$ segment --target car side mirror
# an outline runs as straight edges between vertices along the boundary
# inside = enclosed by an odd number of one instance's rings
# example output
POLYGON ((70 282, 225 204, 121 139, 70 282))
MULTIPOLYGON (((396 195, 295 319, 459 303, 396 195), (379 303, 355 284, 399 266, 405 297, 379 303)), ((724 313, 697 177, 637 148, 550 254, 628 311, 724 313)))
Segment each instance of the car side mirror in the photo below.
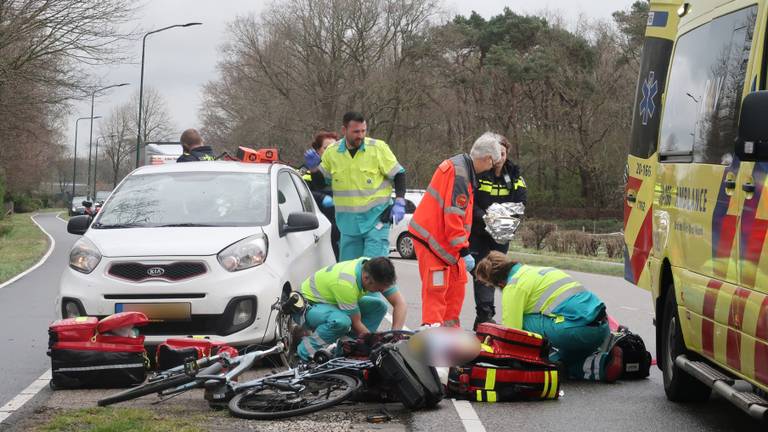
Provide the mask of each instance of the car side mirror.
POLYGON ((92 217, 88 215, 78 215, 70 218, 67 224, 67 229, 68 233, 78 235, 83 235, 88 229, 92 221, 92 217))
POLYGON ((92 207, 93 203, 89 201, 82 201, 82 203, 81 203, 84 207, 88 208, 92 207))
POLYGON ((289 214, 287 222, 283 227, 282 232, 285 233, 309 231, 319 228, 319 222, 316 214, 308 212, 295 212, 290 214, 289 214))
POLYGON ((739 135, 736 141, 736 147, 735 152, 741 161, 751 161, 768 160, 768 123, 765 119, 768 109, 768 91, 756 91, 748 94, 744 99, 741 106, 740 120, 739 125, 739 135))

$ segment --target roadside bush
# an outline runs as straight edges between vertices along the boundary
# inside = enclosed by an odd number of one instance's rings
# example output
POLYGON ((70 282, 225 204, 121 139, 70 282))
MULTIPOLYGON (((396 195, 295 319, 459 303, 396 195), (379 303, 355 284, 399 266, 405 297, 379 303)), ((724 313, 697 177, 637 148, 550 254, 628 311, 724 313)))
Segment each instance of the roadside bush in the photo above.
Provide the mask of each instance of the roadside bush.
POLYGON ((12 230, 12 225, 9 223, 0 223, 0 238, 2 238, 10 234, 12 230))
POLYGON ((516 237, 520 242, 524 248, 529 249, 534 249, 536 246, 536 238, 534 233, 530 229, 521 227, 516 233, 516 237))
POLYGON ((4 205, 5 201, 5 176, 4 172, 1 168, 0 171, 0 220, 4 219, 5 211, 4 205))
POLYGON ((623 254, 624 244, 624 240, 623 236, 616 235, 614 236, 606 236, 603 241, 604 246, 606 251, 606 255, 610 258, 620 258, 623 254))
POLYGON ((540 251, 543 247, 544 241, 547 237, 549 235, 557 229, 556 225, 548 222, 528 221, 524 223, 528 231, 530 231, 532 236, 529 241, 527 246, 524 240, 524 246, 528 248, 533 248, 540 251))
POLYGON ((573 249, 571 240, 569 237, 569 232, 565 231, 557 231, 550 233, 546 240, 546 245, 549 250, 556 253, 561 254, 566 254, 571 253, 573 249))
POLYGON ((596 236, 590 234, 576 231, 578 232, 572 232, 573 238, 574 249, 577 254, 588 256, 597 256, 598 254, 600 243, 596 237, 596 236))
POLYGON ((20 213, 27 213, 36 211, 43 207, 43 204, 41 200, 30 195, 22 194, 18 194, 11 197, 11 199, 14 203, 15 208, 15 212, 20 213))

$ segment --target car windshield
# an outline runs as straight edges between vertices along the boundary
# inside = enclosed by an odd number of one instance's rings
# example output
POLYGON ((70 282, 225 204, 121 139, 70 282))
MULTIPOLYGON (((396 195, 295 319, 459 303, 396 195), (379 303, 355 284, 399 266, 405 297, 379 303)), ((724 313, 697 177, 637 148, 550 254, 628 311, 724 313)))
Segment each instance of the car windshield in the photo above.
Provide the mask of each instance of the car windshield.
POLYGON ((263 226, 269 222, 269 179, 268 174, 220 172, 184 172, 129 176, 119 188, 114 191, 108 204, 100 211, 100 215, 92 227, 98 229, 144 227, 182 226, 263 226))

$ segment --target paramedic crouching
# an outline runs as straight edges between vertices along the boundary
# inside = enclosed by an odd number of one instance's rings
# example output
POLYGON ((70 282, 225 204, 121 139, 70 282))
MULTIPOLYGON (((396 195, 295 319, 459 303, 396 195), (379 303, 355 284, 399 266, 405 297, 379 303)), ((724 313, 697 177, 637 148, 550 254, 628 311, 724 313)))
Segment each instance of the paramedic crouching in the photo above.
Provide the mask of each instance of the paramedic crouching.
POLYGON ((550 356, 550 360, 562 362, 567 371, 569 378, 597 380, 611 382, 617 380, 622 370, 622 352, 617 346, 609 353, 596 353, 610 333, 605 305, 595 294, 587 290, 577 281, 563 271, 552 267, 539 267, 521 264, 510 259, 503 253, 493 251, 479 263, 476 270, 478 279, 491 286, 502 288, 502 322, 504 326, 537 333, 547 338, 557 351, 550 356))
POLYGON ((309 361, 319 349, 323 349, 341 337, 351 334, 358 336, 377 331, 387 311, 387 302, 393 306, 392 330, 400 330, 404 326, 407 304, 395 285, 396 279, 395 269, 391 261, 384 257, 369 258, 364 257, 353 260, 345 261, 319 270, 302 284, 301 291, 310 304, 306 313, 306 325, 313 333, 303 338, 297 349, 300 360, 309 361))

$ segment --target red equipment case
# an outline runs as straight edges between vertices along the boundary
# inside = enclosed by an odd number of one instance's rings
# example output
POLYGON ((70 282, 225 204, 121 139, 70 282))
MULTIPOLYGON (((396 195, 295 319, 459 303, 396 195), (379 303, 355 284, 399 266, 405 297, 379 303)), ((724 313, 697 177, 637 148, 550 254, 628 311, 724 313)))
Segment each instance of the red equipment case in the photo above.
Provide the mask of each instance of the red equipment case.
POLYGON ((51 388, 103 388, 126 387, 143 382, 146 376, 146 356, 143 336, 134 337, 116 336, 108 333, 119 328, 146 325, 148 320, 145 314, 138 312, 124 312, 104 318, 100 322, 94 317, 82 317, 57 320, 49 326, 49 348, 47 354, 51 357, 52 367, 52 375, 51 388))
POLYGON ((216 341, 205 338, 187 337, 185 338, 170 338, 158 345, 156 353, 156 364, 158 370, 166 370, 180 365, 190 358, 198 359, 226 352, 232 357, 238 356, 238 351, 234 348, 220 341, 216 341))

